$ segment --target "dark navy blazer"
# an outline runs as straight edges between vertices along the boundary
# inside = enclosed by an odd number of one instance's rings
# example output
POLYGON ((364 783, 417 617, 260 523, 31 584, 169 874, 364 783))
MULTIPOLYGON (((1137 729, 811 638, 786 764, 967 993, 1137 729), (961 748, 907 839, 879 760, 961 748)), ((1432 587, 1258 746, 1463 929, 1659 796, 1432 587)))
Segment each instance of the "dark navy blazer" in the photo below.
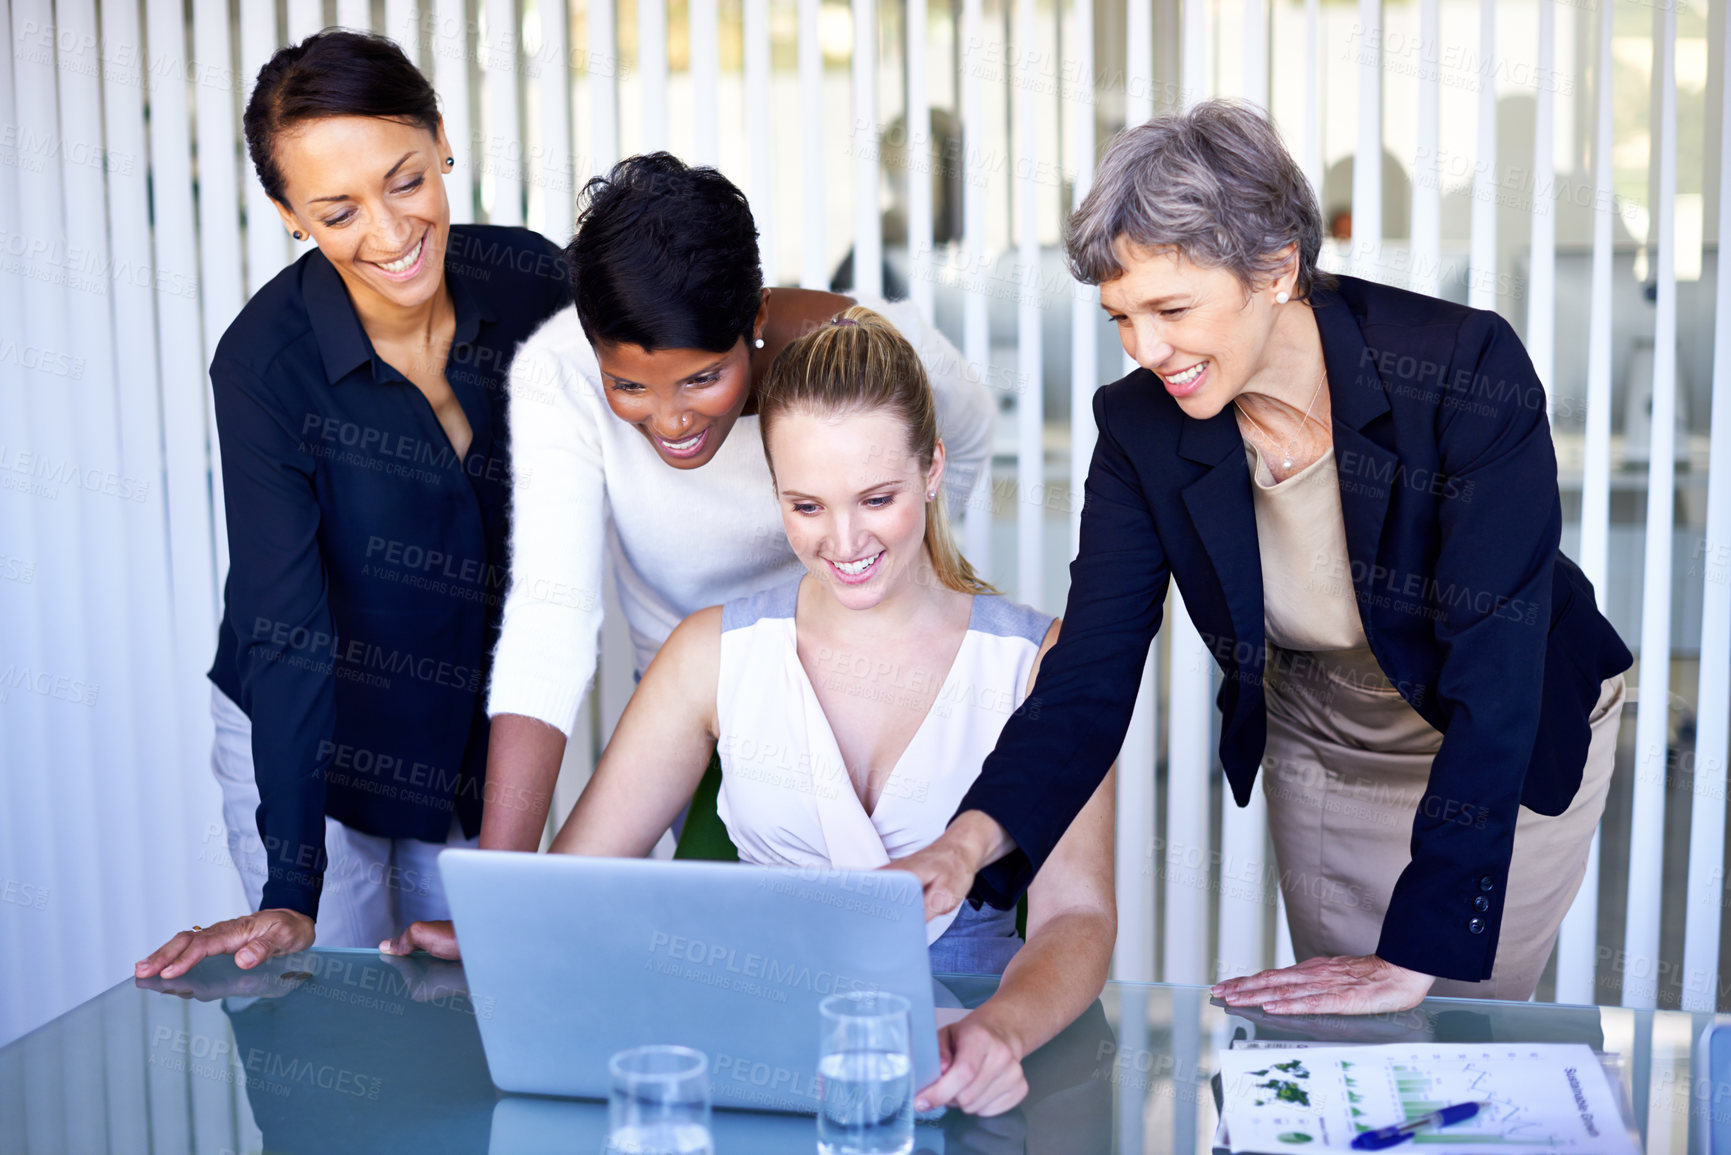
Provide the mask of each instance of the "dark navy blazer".
MULTIPOLYGON (((1518 807, 1557 815, 1577 793, 1601 681, 1631 666, 1631 654, 1597 609, 1588 579, 1558 549, 1562 516, 1543 389, 1518 338, 1500 316, 1348 277, 1312 296, 1328 373, 1334 441, 1352 582, 1367 640, 1381 668, 1415 710, 1444 736, 1412 828, 1412 862, 1395 883, 1376 952, 1389 962, 1426 973, 1470 982, 1489 978, 1496 952, 1518 807)), ((1009 721, 959 810, 984 810, 1013 837, 1019 850, 980 873, 973 898, 1010 906, 1087 800, 1119 752, 1170 580, 1176 579, 1191 619, 1222 670, 1219 757, 1237 803, 1247 805, 1266 741, 1264 599, 1251 482, 1242 438, 1230 407, 1208 420, 1188 419, 1152 373, 1142 369, 1098 391, 1093 404, 1099 433, 1086 484, 1081 533, 1060 640, 1046 656, 1031 697, 1009 721)))
MULTIPOLYGON (((223 335, 210 368, 219 437, 230 557, 218 651, 209 677, 249 715, 260 802, 257 819, 269 866, 261 904, 316 915, 325 862, 325 815, 372 835, 445 842, 455 812, 467 836, 478 834, 488 733, 483 694, 504 591, 509 477, 505 374, 518 343, 570 300, 562 254, 546 239, 526 229, 457 225, 450 229, 444 269, 457 316, 444 373, 472 429, 472 442, 460 460, 424 395, 374 351, 335 268, 316 248, 260 288, 223 335)), ((422 879, 376 880, 418 889, 422 879)))

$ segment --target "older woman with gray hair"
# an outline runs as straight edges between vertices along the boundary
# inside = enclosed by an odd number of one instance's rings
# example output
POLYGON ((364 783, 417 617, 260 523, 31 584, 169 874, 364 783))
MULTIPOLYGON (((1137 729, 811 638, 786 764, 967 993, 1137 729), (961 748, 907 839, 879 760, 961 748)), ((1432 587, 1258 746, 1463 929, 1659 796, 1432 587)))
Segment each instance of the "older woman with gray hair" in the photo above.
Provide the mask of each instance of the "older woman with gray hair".
POLYGON ((1316 196, 1269 121, 1250 107, 1213 101, 1123 132, 1111 144, 1065 238, 1074 275, 1093 285, 1139 369, 1095 394, 1096 440, 1063 633, 942 839, 898 865, 922 875, 930 910, 947 910, 968 894, 999 907, 1013 903, 1117 756, 1171 580, 1221 672, 1219 756, 1236 804, 1247 806, 1259 767, 1298 965, 1218 983, 1222 1000, 1278 1013, 1359 1013, 1410 1008, 1429 994, 1530 998, 1582 877, 1608 787, 1630 653, 1596 607, 1591 583, 1559 550, 1561 512, 1543 389, 1517 336, 1501 316, 1316 268, 1322 232, 1316 196))

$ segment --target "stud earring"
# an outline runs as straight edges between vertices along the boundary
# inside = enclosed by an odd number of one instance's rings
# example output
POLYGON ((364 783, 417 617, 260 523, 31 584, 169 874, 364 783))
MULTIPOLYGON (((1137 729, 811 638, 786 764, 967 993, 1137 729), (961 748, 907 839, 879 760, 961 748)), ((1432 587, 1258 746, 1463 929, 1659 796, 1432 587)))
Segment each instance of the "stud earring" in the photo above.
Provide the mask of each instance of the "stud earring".
POLYGON ((760 335, 754 339, 753 345, 757 349, 762 349, 766 345, 764 340, 760 335))
POLYGON ((1275 299, 1277 304, 1286 304, 1290 299, 1290 294, 1286 291, 1282 290, 1277 293, 1275 299))
POLYGON ((929 502, 935 500, 936 494, 936 490, 929 490, 926 495, 929 502))
POLYGON ((292 236, 297 242, 305 239, 304 234, 299 230, 292 231, 292 236))
POLYGON ((454 167, 454 157, 447 156, 444 162, 447 167, 454 167))

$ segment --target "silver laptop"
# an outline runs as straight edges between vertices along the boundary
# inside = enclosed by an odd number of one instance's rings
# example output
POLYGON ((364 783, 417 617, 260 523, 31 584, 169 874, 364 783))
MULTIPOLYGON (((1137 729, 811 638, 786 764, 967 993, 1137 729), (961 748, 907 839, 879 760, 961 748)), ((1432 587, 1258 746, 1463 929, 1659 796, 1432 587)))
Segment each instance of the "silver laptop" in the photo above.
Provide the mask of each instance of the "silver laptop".
POLYGON ((453 849, 440 853, 439 864, 456 927, 491 1078, 505 1092, 606 1099, 610 1055, 642 1044, 675 1043, 702 1049, 710 1058, 712 1099, 717 1107, 815 1113, 820 1001, 828 994, 856 989, 895 992, 910 1000, 915 1088, 930 1084, 939 1072, 933 997, 919 880, 908 872, 778 869, 723 863, 624 859, 453 849))

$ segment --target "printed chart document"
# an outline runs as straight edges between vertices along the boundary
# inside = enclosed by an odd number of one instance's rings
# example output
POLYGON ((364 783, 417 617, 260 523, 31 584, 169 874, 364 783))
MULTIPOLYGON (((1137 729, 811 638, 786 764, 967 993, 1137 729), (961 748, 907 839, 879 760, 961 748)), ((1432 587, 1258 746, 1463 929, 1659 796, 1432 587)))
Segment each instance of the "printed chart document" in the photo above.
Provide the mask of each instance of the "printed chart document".
POLYGON ((1582 1044, 1409 1044, 1228 1050, 1220 1055, 1223 1105, 1222 1129, 1232 1152, 1347 1152, 1356 1134, 1423 1116, 1451 1104, 1473 1101, 1487 1104, 1474 1119, 1445 1128, 1423 1131, 1407 1142, 1426 1155, 1523 1155, 1546 1151, 1602 1155, 1639 1155, 1639 1147, 1627 1130, 1620 1107, 1621 1089, 1611 1083, 1596 1053, 1582 1044))

